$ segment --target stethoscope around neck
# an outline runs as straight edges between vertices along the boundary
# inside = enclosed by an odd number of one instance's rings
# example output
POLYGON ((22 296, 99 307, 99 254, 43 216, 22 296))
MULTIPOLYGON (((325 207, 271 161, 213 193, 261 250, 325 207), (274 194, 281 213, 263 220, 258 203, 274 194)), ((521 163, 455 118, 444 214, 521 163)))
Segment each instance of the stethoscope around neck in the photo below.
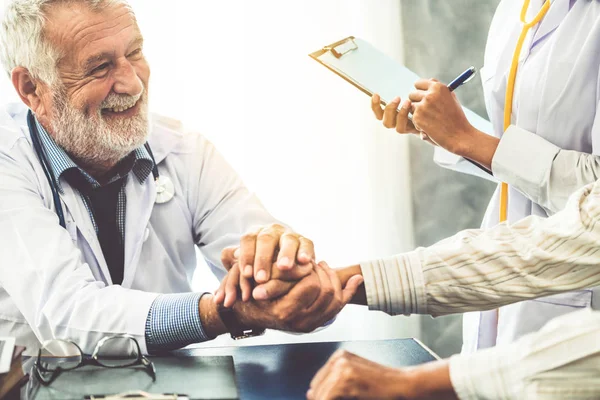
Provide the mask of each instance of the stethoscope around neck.
MULTIPOLYGON (((53 200, 60 224, 64 228, 66 228, 66 223, 64 213, 56 183, 55 176, 43 149, 41 145, 40 137, 39 133, 33 112, 29 109, 27 118, 27 122, 31 138, 35 152, 40 161, 42 168, 51 188, 53 200)), ((174 185, 170 178, 161 176, 159 174, 158 168, 152 151, 147 141, 144 145, 150 156, 153 162, 152 174, 156 184, 156 198, 155 202, 159 204, 169 202, 174 196, 174 185)))

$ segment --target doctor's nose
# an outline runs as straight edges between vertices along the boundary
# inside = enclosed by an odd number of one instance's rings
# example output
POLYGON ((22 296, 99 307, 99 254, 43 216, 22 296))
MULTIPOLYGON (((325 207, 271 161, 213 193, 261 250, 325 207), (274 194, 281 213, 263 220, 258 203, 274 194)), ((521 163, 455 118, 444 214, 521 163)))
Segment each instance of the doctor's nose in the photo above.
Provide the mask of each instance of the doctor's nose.
POLYGON ((143 82, 137 74, 132 64, 127 61, 120 64, 115 72, 115 81, 113 87, 113 91, 118 94, 124 94, 132 96, 135 96, 141 93, 144 87, 143 82))

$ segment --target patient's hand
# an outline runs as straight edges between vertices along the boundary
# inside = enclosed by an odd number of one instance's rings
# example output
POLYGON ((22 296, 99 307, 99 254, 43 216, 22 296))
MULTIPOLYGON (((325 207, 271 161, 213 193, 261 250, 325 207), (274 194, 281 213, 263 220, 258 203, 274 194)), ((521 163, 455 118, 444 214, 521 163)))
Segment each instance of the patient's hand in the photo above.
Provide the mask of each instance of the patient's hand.
MULTIPOLYGON (((266 301, 251 300, 246 302, 237 302, 232 308, 239 321, 246 327, 268 328, 298 332, 310 332, 334 318, 347 303, 352 299, 363 280, 361 275, 352 276, 342 289, 342 283, 336 272, 328 267, 325 263, 321 262, 312 269, 309 274, 297 282, 289 282, 273 279, 262 285, 267 286, 275 282, 273 288, 282 287, 289 292, 275 299, 266 301)), ((239 282, 240 270, 235 264, 230 270, 225 280, 233 282, 239 282)))

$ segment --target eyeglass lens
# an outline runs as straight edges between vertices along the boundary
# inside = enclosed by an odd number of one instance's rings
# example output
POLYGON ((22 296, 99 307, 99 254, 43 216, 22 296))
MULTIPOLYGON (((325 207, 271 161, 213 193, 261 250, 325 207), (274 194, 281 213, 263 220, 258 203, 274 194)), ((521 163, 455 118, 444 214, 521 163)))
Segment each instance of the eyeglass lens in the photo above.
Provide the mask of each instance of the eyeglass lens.
POLYGON ((123 367, 132 365, 138 362, 141 356, 139 351, 139 347, 137 343, 133 338, 116 336, 107 339, 99 346, 95 355, 98 363, 106 367, 123 367))
POLYGON ((83 357, 80 350, 77 346, 70 342, 62 340, 51 340, 44 344, 41 350, 38 362, 40 367, 47 372, 52 372, 58 370, 58 369, 67 370, 75 368, 81 364, 83 357))

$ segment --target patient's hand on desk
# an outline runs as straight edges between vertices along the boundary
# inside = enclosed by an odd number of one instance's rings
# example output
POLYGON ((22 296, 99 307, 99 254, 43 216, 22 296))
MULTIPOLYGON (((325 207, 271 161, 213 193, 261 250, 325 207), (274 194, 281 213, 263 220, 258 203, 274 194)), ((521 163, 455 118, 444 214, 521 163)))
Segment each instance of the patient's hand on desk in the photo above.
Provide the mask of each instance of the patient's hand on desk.
POLYGON ((448 361, 438 361, 415 367, 407 367, 399 369, 381 365, 343 350, 338 350, 313 378, 307 396, 308 400, 354 399, 358 400, 367 399, 418 399, 453 400, 457 399, 450 378, 449 365, 448 361))
MULTIPOLYGON (((336 272, 328 267, 326 263, 322 262, 316 265, 311 265, 307 275, 296 281, 288 281, 277 279, 279 273, 275 266, 271 280, 258 286, 254 290, 254 298, 244 302, 240 301, 225 305, 229 307, 233 307, 240 321, 248 326, 302 332, 310 332, 334 318, 352 298, 363 281, 363 277, 359 275, 351 277, 344 289, 336 272), (263 299, 269 296, 269 300, 263 299)), ((222 283, 218 293, 225 292, 230 300, 232 292, 237 292, 241 275, 240 266, 236 263, 231 268, 222 283)))

